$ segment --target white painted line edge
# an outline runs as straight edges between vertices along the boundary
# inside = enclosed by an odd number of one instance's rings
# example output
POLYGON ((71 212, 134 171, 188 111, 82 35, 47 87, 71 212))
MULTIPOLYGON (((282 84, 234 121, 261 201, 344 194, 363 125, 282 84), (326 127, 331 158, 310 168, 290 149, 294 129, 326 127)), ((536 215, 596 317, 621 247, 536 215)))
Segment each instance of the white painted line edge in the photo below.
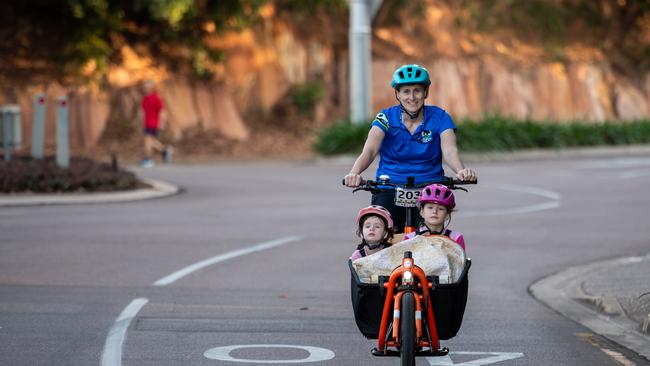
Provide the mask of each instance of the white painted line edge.
POLYGON ((461 351, 449 352, 449 354, 464 355, 487 355, 487 357, 483 357, 481 358, 455 364, 448 355, 444 357, 427 357, 426 359, 431 366, 450 366, 454 365, 461 366, 481 366, 524 357, 524 353, 512 352, 483 352, 461 351))
POLYGON ((204 357, 213 360, 248 363, 273 363, 277 364, 300 363, 307 363, 325 361, 335 358, 335 353, 329 349, 309 346, 274 344, 262 344, 254 345, 239 345, 216 347, 208 350, 204 352, 204 357), (231 352, 238 349, 245 349, 248 348, 290 348, 301 349, 309 353, 309 357, 302 359, 274 360, 251 359, 237 358, 230 356, 231 352))
POLYGON ((220 262, 233 258, 251 253, 268 249, 302 239, 302 236, 291 236, 261 243, 248 247, 229 252, 206 259, 195 263, 162 278, 153 283, 153 286, 166 286, 194 272, 214 264, 220 262))
POLYGON ((561 195, 556 192, 540 188, 528 186, 524 186, 511 184, 504 184, 492 184, 487 186, 499 189, 524 193, 535 195, 555 200, 561 199, 561 195))
POLYGON ((498 189, 535 195, 551 199, 553 201, 519 207, 500 209, 488 209, 468 211, 461 211, 455 215, 458 217, 494 216, 506 215, 523 214, 552 209, 557 208, 561 206, 561 196, 559 193, 535 187, 506 184, 493 184, 485 186, 498 189))
POLYGON ((101 366, 121 366, 122 356, 122 348, 124 341, 126 338, 126 333, 131 321, 148 301, 146 298, 135 298, 120 314, 109 331, 102 354, 101 366))

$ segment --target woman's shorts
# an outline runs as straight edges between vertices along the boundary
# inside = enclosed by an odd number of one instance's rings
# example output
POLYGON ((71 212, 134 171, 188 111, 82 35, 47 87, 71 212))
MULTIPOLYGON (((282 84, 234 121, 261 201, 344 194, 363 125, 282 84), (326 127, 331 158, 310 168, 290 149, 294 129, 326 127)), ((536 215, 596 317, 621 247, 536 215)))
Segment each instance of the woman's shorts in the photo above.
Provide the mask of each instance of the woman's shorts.
POLYGON ((158 128, 156 128, 146 127, 144 131, 146 135, 150 135, 156 137, 158 136, 159 132, 158 128))

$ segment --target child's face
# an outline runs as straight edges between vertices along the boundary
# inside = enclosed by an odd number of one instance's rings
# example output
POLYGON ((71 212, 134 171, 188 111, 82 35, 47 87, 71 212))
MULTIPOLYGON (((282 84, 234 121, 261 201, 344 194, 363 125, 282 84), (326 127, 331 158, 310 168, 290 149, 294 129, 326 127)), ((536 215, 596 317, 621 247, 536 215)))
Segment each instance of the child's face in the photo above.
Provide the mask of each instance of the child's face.
POLYGON ((438 204, 432 203, 426 203, 421 209, 420 213, 424 221, 427 226, 434 226, 438 227, 443 225, 449 213, 446 207, 438 204))
POLYGON ((385 237, 386 229, 383 220, 376 216, 368 216, 364 221, 362 227, 362 235, 366 242, 371 244, 378 243, 385 237))

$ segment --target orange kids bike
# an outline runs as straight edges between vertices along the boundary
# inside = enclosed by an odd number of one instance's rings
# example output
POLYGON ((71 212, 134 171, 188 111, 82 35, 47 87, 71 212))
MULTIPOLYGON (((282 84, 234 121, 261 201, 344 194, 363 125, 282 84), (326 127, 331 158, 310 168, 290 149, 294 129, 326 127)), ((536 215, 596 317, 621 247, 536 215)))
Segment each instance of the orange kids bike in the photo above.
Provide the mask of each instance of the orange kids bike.
MULTIPOLYGON (((415 366, 415 356, 443 356, 448 354, 449 349, 440 347, 440 340, 448 340, 457 334, 461 325, 467 300, 468 286, 468 273, 472 260, 466 259, 462 273, 456 282, 441 284, 437 276, 427 276, 421 268, 414 262, 411 252, 406 251, 401 264, 397 266, 389 276, 379 276, 377 284, 362 283, 350 260, 348 264, 351 272, 351 295, 356 324, 363 335, 370 339, 377 339, 377 347, 370 352, 375 356, 386 357, 400 357, 402 366, 415 366)), ((404 185, 392 184, 387 178, 377 181, 366 181, 364 185, 355 189, 376 192, 388 189, 395 189, 396 193, 395 205, 406 208, 417 207, 417 200, 420 190, 412 184, 404 185)), ((442 183, 453 189, 464 189, 456 186, 460 184, 475 184, 446 178, 442 183)), ((412 232, 415 228, 408 221, 405 225, 405 232, 412 232)), ((408 213, 406 220, 410 221, 408 213)))

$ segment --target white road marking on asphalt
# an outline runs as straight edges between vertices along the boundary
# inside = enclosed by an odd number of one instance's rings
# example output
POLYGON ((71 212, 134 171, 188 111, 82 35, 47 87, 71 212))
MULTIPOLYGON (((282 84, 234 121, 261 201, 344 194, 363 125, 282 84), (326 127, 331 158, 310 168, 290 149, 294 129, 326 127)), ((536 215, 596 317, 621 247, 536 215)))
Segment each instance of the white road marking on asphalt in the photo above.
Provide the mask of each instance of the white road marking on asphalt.
POLYGON ((620 174, 620 177, 623 179, 628 179, 637 178, 641 177, 650 176, 650 171, 644 171, 646 172, 640 171, 634 171, 632 172, 627 172, 620 174))
POLYGON ((493 216, 530 213, 556 208, 561 206, 560 200, 561 196, 559 193, 535 187, 506 184, 498 184, 496 185, 486 185, 490 187, 510 191, 531 194, 554 200, 552 201, 520 207, 497 209, 490 209, 478 210, 462 211, 455 215, 459 217, 493 216))
POLYGON ((136 298, 124 309, 115 321, 109 332, 105 343, 101 361, 101 366, 120 366, 122 358, 122 349, 123 343, 126 338, 127 329, 130 323, 140 310, 149 300, 145 298, 136 298))
POLYGON ((487 355, 489 356, 460 363, 453 363, 449 355, 442 357, 430 357, 426 358, 430 365, 441 366, 449 366, 453 365, 464 366, 479 366, 491 364, 503 361, 515 359, 523 357, 524 353, 498 352, 482 352, 461 351, 449 352, 449 354, 462 355, 487 355))
POLYGON ((646 166, 650 166, 650 158, 616 158, 618 159, 613 159, 595 160, 587 162, 582 163, 578 165, 579 168, 598 169, 625 168, 646 166))
POLYGON ((166 286, 194 272, 216 263, 247 254, 272 248, 302 239, 300 236, 292 236, 261 243, 256 245, 240 249, 212 257, 195 263, 158 280, 152 286, 166 286))
POLYGON ((514 214, 519 214, 528 213, 546 210, 560 207, 561 206, 560 202, 555 201, 551 202, 543 203, 528 206, 511 208, 505 209, 483 210, 476 211, 462 212, 458 213, 457 216, 462 217, 489 216, 507 215, 514 214))
POLYGON ((552 191, 540 188, 535 187, 515 185, 509 184, 497 184, 495 185, 488 185, 488 187, 493 187, 499 189, 518 192, 526 193, 536 195, 555 200, 560 200, 561 196, 560 194, 552 191))
POLYGON ((237 345, 218 347, 205 351, 204 356, 209 359, 215 360, 246 363, 274 363, 279 364, 294 363, 301 363, 325 361, 335 358, 335 353, 328 349, 317 347, 294 345, 264 344, 258 345, 237 345), (309 356, 303 359, 277 360, 248 359, 240 358, 235 358, 229 355, 231 352, 237 349, 244 349, 246 348, 286 348, 301 349, 308 352, 309 356))

